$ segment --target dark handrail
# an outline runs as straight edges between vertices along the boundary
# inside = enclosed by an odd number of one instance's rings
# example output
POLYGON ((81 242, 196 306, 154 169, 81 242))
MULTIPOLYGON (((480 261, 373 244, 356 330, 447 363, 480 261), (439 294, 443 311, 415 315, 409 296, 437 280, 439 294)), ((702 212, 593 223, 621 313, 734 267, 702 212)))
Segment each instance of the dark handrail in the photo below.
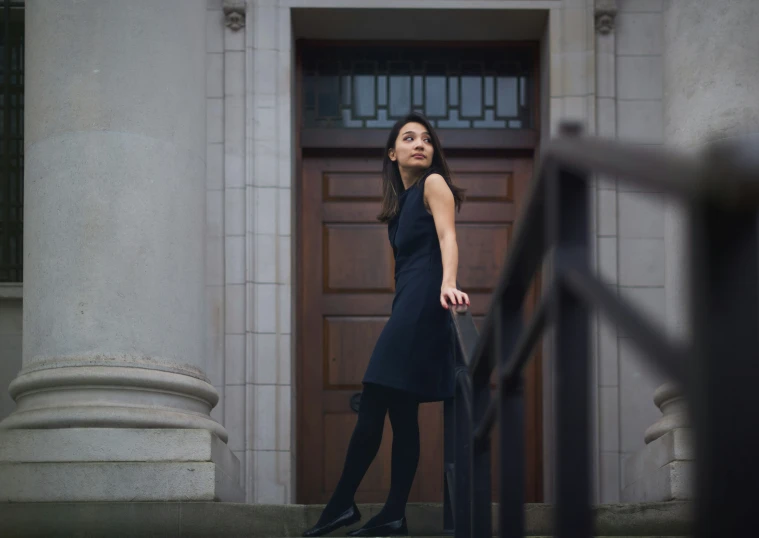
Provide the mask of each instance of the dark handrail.
POLYGON ((683 386, 690 406, 696 442, 696 537, 748 535, 755 531, 753 512, 758 497, 759 467, 751 464, 759 448, 759 303, 759 142, 719 145, 697 158, 580 136, 577 125, 562 125, 562 137, 548 144, 521 215, 480 336, 466 307, 452 307, 451 314, 456 340, 456 397, 445 405, 446 473, 445 527, 459 538, 481 538, 492 535, 490 520, 490 433, 497 422, 501 432, 499 514, 499 536, 512 538, 524 536, 524 424, 521 378, 525 365, 549 323, 553 328, 556 381, 556 536, 586 538, 592 536, 589 421, 590 311, 600 310, 630 336, 653 368, 683 386), (588 196, 591 174, 610 176, 669 195, 683 204, 689 215, 689 260, 691 268, 692 337, 687 344, 677 343, 614 293, 593 273, 590 263, 590 205, 588 196), (522 305, 530 284, 549 256, 549 285, 525 330, 522 320, 522 305), (498 367, 496 398, 491 400, 490 377, 498 367))

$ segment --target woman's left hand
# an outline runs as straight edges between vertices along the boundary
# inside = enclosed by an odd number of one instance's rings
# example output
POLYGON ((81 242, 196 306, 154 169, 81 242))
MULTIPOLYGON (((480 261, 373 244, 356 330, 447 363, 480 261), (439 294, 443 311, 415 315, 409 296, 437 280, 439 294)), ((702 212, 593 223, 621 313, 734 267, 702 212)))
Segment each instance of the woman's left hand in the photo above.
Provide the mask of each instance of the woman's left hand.
POLYGON ((449 302, 453 305, 465 305, 469 306, 470 302, 467 294, 459 290, 456 287, 448 286, 441 287, 440 301, 443 308, 448 309, 449 307, 449 302))

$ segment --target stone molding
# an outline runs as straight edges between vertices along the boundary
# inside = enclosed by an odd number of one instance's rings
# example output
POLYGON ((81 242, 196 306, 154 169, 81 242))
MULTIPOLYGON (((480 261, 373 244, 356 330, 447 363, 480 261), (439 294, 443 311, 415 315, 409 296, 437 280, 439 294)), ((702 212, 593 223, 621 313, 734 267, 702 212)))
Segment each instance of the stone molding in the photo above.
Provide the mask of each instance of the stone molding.
POLYGON ((595 25, 596 31, 602 35, 607 35, 613 32, 615 25, 615 20, 617 12, 617 0, 595 0, 595 25))
POLYGON ((91 367, 114 367, 141 368, 185 375, 210 383, 204 372, 196 366, 167 357, 121 353, 94 353, 92 354, 81 354, 61 356, 38 356, 28 359, 18 376, 35 372, 56 368, 91 367))
POLYGON ((223 9, 225 20, 225 26, 235 32, 245 27, 246 8, 246 4, 245 0, 224 0, 223 9))
POLYGON ((654 403, 662 411, 662 417, 655 423, 648 428, 645 433, 644 439, 647 445, 665 434, 679 428, 689 428, 690 422, 687 407, 687 403, 681 390, 678 386, 671 383, 665 383, 658 387, 654 394, 654 403))
POLYGON ((228 435, 224 427, 210 417, 210 411, 218 401, 218 393, 208 381, 190 375, 135 366, 91 365, 92 366, 54 367, 29 371, 23 370, 8 389, 17 406, 16 410, 0 424, 0 429, 25 429, 87 427, 133 428, 187 428, 209 430, 226 443, 228 435))

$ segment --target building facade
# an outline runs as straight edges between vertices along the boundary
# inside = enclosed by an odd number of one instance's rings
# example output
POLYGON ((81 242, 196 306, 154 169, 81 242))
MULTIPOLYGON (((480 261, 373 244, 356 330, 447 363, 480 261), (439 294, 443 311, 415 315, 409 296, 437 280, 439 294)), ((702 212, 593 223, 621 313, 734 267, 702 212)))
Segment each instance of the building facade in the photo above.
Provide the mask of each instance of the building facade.
MULTIPOLYGON (((587 133, 655 147, 670 142, 692 151, 712 139, 755 130, 758 108, 747 87, 759 78, 754 68, 759 43, 750 29, 759 16, 751 0, 733 0, 729 10, 713 0, 150 0, 88 4, 26 0, 12 3, 14 20, 24 16, 25 46, 5 47, 7 73, 23 75, 23 130, 16 126, 22 107, 9 99, 19 82, 5 82, 5 156, 16 155, 5 163, 0 299, 0 387, 0 431, 66 428, 203 429, 214 432, 236 458, 243 498, 248 503, 319 503, 334 485, 355 414, 349 405, 392 298, 392 259, 376 217, 381 149, 388 126, 411 107, 434 117, 455 173, 471 198, 459 218, 462 288, 472 293, 475 318, 483 316, 540 149, 565 119, 582 121, 587 133), (23 156, 24 199, 19 192, 23 156)), ((671 476, 688 469, 688 455, 651 469, 670 477, 663 487, 644 483, 646 444, 688 424, 677 393, 646 367, 629 337, 598 316, 593 323, 594 473, 598 502, 687 497, 687 486, 671 476)), ((654 320, 682 335, 680 292, 687 272, 680 261, 679 214, 656 193, 634 190, 613 178, 597 178, 592 185, 594 264, 609 285, 654 320)), ((552 497, 552 350, 547 342, 527 373, 528 500, 543 501, 552 497)), ((442 498, 442 407, 431 405, 422 409, 423 460, 411 500, 436 501, 442 498)), ((381 501, 388 486, 389 444, 387 438, 358 500, 381 501)))

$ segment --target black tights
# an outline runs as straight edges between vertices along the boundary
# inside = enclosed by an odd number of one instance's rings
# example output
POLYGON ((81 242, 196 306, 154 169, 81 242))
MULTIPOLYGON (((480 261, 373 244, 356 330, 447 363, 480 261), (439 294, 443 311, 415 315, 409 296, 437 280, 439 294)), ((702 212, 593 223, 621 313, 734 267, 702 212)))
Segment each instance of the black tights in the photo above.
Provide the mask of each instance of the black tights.
POLYGON ((387 500, 381 512, 367 523, 371 526, 395 520, 405 517, 405 509, 418 464, 420 449, 418 418, 418 401, 409 393, 373 384, 365 384, 361 398, 357 422, 349 444, 342 474, 335 490, 321 517, 326 521, 338 515, 350 507, 360 483, 379 450, 383 433, 385 417, 388 412, 393 432, 391 471, 391 486, 387 500))

